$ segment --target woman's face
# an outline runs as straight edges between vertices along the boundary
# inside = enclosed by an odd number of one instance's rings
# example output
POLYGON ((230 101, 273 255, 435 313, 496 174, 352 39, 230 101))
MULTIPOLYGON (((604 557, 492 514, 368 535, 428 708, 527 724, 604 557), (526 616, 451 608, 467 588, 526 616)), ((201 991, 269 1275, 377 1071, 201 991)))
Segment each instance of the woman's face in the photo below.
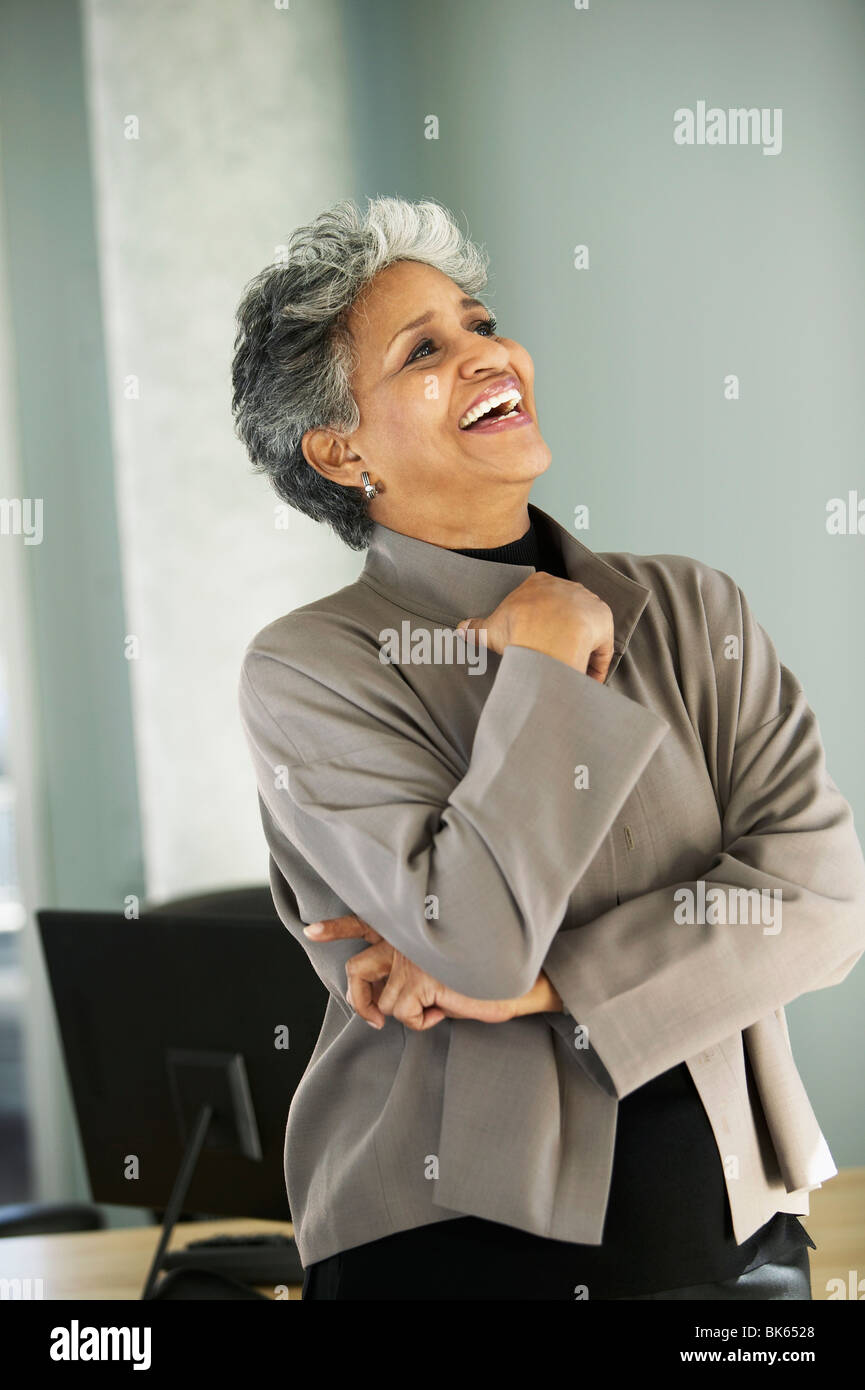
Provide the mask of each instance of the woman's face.
POLYGON ((532 481, 548 467, 552 455, 539 430, 533 387, 534 371, 531 355, 513 339, 493 335, 488 309, 467 297, 449 277, 422 262, 400 261, 379 273, 351 308, 347 323, 360 356, 350 384, 360 412, 360 426, 350 436, 322 428, 307 432, 302 443, 307 461, 326 477, 346 485, 359 486, 363 469, 381 492, 370 504, 370 516, 388 527, 440 544, 471 545, 481 515, 506 530, 509 517, 525 519, 525 504, 532 481), (480 427, 466 428, 459 425, 478 397, 486 393, 502 394, 509 386, 521 393, 517 417, 494 426, 488 413, 480 427))

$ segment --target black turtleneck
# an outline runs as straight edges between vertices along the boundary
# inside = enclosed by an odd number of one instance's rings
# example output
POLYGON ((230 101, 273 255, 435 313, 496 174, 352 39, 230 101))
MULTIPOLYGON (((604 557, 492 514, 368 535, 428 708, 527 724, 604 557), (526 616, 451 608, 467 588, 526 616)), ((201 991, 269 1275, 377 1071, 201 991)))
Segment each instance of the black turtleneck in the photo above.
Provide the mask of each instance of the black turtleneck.
POLYGON ((486 548, 466 548, 456 549, 452 552, 470 557, 501 563, 530 566, 542 571, 564 578, 568 577, 559 553, 538 534, 532 521, 524 535, 513 541, 501 546, 486 548))
POLYGON ((530 565, 537 569, 543 568, 541 550, 533 522, 523 536, 504 545, 490 548, 477 548, 457 549, 455 553, 500 563, 510 563, 520 565, 530 565))

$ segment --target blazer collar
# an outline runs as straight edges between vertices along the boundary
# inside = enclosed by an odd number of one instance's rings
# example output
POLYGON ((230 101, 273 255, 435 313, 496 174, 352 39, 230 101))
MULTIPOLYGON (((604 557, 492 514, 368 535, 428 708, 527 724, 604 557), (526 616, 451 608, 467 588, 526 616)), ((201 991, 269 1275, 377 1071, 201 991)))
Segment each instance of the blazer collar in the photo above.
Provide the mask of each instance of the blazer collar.
MULTIPOLYGON (((364 567, 358 579, 408 611, 454 627, 462 618, 486 616, 514 589, 534 572, 534 567, 497 562, 461 555, 375 523, 364 567)), ((629 577, 575 538, 551 516, 529 502, 528 511, 542 545, 550 544, 560 556, 569 579, 581 582, 609 605, 614 617, 614 655, 608 675, 612 674, 653 591, 629 577)))

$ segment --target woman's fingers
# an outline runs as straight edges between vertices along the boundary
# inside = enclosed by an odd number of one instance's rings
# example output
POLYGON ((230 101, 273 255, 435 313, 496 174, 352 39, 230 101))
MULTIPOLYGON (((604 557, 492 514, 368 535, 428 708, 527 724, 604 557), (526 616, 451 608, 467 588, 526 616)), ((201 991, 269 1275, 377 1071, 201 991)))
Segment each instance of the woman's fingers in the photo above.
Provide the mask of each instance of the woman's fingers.
POLYGON ((382 1027, 386 1016, 374 1001, 379 981, 388 976, 392 965, 394 950, 388 943, 382 941, 351 957, 346 963, 347 997, 352 1008, 367 1021, 377 1027, 382 1027))
MULTIPOLYGON (((503 1022, 514 1016, 516 1000, 492 1001, 471 999, 444 987, 380 937, 375 943, 351 957, 346 964, 347 998, 351 1008, 373 1026, 382 1027, 388 1015, 414 1031, 425 1031, 447 1018, 470 1018, 488 1022, 503 1022)), ((360 936, 366 925, 354 916, 331 920, 324 925, 336 927, 335 939, 360 936)))
POLYGON ((380 934, 356 915, 350 914, 309 924, 303 928, 305 936, 316 941, 325 941, 354 938, 362 938, 373 944, 384 941, 380 934))
POLYGON ((421 1030, 425 1030, 437 1024, 447 1016, 441 1008, 434 1006, 424 1010, 421 1030))
POLYGON ((424 1031, 438 1023, 446 1016, 443 1009, 437 1006, 436 997, 443 987, 429 975, 400 953, 395 951, 391 971, 379 997, 379 1006, 383 1013, 391 1016, 413 1031, 424 1031))
POLYGON ((399 1003, 407 984, 405 971, 403 967, 403 958, 395 953, 387 979, 380 993, 378 1003, 381 1010, 384 1014, 393 1015, 395 1006, 399 1003))

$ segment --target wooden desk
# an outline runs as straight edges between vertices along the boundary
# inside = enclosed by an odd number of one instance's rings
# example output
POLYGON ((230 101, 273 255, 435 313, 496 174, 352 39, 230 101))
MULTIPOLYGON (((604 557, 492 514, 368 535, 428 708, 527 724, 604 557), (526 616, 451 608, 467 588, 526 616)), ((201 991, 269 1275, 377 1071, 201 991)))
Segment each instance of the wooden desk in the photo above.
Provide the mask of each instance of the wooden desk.
MULTIPOLYGON (((848 1285, 847 1298, 849 1299, 850 1274, 858 1272, 858 1279, 865 1279, 865 1167, 839 1169, 837 1176, 823 1184, 820 1189, 810 1194, 811 1216, 800 1218, 818 1248, 810 1252, 813 1300, 828 1300, 827 1281, 841 1279, 848 1285)), ((864 1286, 859 1298, 865 1298, 864 1286)))
MULTIPOLYGON (((151 1227, 0 1239, 0 1277, 42 1278, 45 1300, 139 1300, 161 1228, 151 1227)), ((813 1300, 827 1300, 827 1280, 840 1278, 846 1281, 850 1271, 858 1271, 858 1278, 865 1278, 865 1168, 848 1168, 811 1195, 811 1215, 802 1220, 819 1249, 810 1252, 813 1300)), ((271 1231, 293 1234, 291 1224, 256 1220, 220 1221, 178 1224, 172 1234, 169 1249, 181 1247, 191 1240, 216 1234, 271 1231)), ((301 1284, 289 1287, 289 1299, 301 1301, 301 1284)), ((259 1291, 273 1299, 273 1288, 262 1287, 259 1291)))
MULTIPOLYGON (((0 1278, 42 1278, 43 1297, 48 1300, 139 1300, 160 1235, 161 1227, 154 1226, 0 1239, 0 1278)), ((248 1219, 180 1223, 173 1230, 168 1249, 178 1249, 192 1240, 219 1234, 277 1232, 293 1235, 291 1223, 248 1219)), ((288 1297, 300 1301, 302 1285, 289 1286, 288 1297)), ((273 1299, 273 1288, 263 1287, 259 1291, 273 1299)))

